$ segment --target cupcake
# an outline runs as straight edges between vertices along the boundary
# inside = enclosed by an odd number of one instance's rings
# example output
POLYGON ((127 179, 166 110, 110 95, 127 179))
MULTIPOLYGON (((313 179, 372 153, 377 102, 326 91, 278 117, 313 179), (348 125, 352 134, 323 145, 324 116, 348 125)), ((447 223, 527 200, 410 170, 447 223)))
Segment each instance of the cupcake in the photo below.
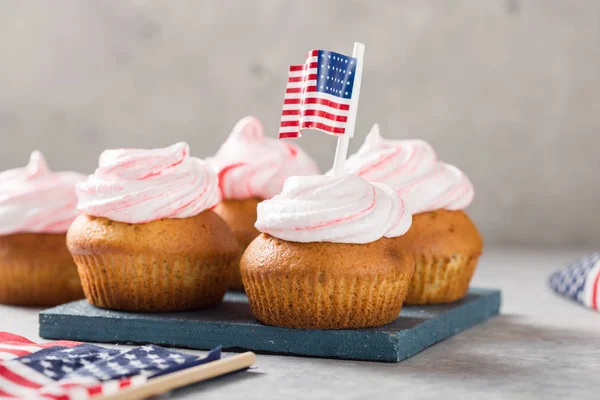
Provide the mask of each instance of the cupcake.
POLYGON ((183 142, 166 148, 151 150, 125 149, 104 151, 100 157, 98 169, 83 183, 77 186, 81 214, 68 230, 67 244, 78 268, 85 294, 90 303, 98 307, 118 310, 155 312, 200 309, 220 304, 225 293, 239 252, 235 238, 225 222, 212 211, 220 199, 216 173, 202 161, 189 156, 189 146, 183 142))
POLYGON ((436 153, 429 144, 421 140, 385 140, 381 137, 378 125, 374 125, 360 150, 346 161, 346 171, 360 176, 372 182, 381 182, 391 186, 404 201, 407 208, 413 215, 413 222, 410 231, 395 240, 415 254, 416 268, 406 300, 406 304, 432 304, 453 302, 465 297, 484 245, 479 232, 464 210, 472 202, 474 195, 473 186, 465 174, 455 167, 437 160, 436 153))
POLYGON ((6 304, 32 306, 51 306, 83 298, 83 293, 75 265, 66 245, 66 233, 70 224, 77 217, 75 183, 85 180, 85 176, 74 172, 50 172, 42 154, 36 151, 31 154, 29 163, 26 167, 0 172, 0 303, 6 304))
POLYGON ((407 231, 411 223, 411 216, 404 208, 396 194, 387 185, 372 184, 357 176, 332 177, 320 176, 292 177, 285 182, 282 193, 259 204, 256 228, 263 233, 249 245, 240 262, 241 274, 252 312, 259 321, 269 325, 293 328, 330 329, 363 328, 384 325, 397 318, 407 292, 414 269, 413 255, 393 240, 407 231))
MULTIPOLYGON (((237 239, 242 254, 250 243, 259 233, 255 228, 257 204, 263 200, 268 199, 281 192, 285 180, 291 176, 319 174, 318 166, 307 154, 294 144, 264 136, 263 127, 259 120, 253 117, 245 117, 237 123, 228 139, 220 148, 214 157, 208 160, 218 174, 223 200, 215 209, 216 213, 227 222, 237 239)), ((243 289, 239 268, 236 268, 230 285, 231 289, 243 289)))

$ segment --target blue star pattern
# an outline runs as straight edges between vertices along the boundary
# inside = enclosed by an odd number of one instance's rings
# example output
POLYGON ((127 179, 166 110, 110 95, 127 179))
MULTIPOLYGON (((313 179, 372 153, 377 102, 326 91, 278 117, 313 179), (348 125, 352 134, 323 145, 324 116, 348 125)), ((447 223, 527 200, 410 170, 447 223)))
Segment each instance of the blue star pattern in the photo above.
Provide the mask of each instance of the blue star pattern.
POLYGON ((595 253, 576 262, 570 265, 566 268, 553 274, 550 278, 549 283, 551 288, 557 293, 586 306, 592 307, 592 300, 589 295, 585 290, 587 281, 592 280, 596 281, 598 274, 593 271, 600 261, 600 253, 595 253))
MULTIPOLYGON (((111 380, 140 375, 150 378, 199 364, 207 361, 207 359, 200 359, 196 356, 170 351, 159 346, 149 345, 126 350, 109 349, 93 345, 84 344, 70 348, 58 346, 42 350, 15 360, 55 381, 88 378, 103 382, 111 380)), ((215 361, 216 353, 208 356, 209 361, 215 361)))
POLYGON ((317 82, 317 92, 327 93, 340 98, 351 99, 355 75, 356 73, 357 59, 334 52, 319 50, 318 55, 317 82))

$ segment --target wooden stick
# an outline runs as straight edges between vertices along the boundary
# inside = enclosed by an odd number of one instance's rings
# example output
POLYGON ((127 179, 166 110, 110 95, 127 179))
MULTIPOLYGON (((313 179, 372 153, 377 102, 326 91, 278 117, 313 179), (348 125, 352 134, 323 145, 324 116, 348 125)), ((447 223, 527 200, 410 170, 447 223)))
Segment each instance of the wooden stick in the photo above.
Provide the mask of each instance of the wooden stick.
POLYGON ((97 399, 108 400, 134 400, 143 399, 165 393, 174 389, 209 379, 249 367, 256 362, 256 355, 251 351, 240 354, 179 371, 174 373, 155 378, 140 386, 136 387, 127 388, 113 394, 99 397, 97 399))

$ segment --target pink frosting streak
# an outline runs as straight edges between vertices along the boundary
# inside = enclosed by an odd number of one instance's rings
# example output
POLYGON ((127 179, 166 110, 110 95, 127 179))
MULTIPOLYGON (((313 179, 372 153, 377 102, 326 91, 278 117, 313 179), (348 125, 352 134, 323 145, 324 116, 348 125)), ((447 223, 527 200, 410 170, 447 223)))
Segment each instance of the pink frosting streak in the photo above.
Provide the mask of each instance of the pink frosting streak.
POLYGON ((317 175, 290 177, 285 183, 282 193, 258 204, 258 219, 255 225, 258 230, 284 240, 299 242, 323 242, 363 244, 375 241, 383 237, 393 237, 400 236, 408 230, 412 222, 412 215, 404 209, 404 205, 392 189, 385 185, 377 183, 370 183, 357 175, 346 175, 339 177, 317 175))
POLYGON ((438 161, 436 153, 427 142, 420 140, 385 140, 381 137, 378 125, 375 124, 366 139, 359 151, 348 159, 345 166, 347 172, 358 175, 370 181, 385 183, 395 190, 400 197, 404 200, 409 211, 414 214, 440 209, 459 210, 466 208, 472 201, 474 196, 474 189, 472 184, 464 173, 454 166, 438 161))
POLYGON ((165 148, 151 150, 127 149, 107 150, 102 153, 99 160, 99 168, 83 183, 76 188, 79 199, 78 209, 84 214, 103 217, 120 222, 140 224, 167 218, 185 218, 197 215, 203 211, 214 207, 220 200, 217 176, 211 168, 201 160, 190 156, 188 144, 181 142, 165 148))
POLYGON ((76 208, 77 199, 74 185, 86 179, 84 175, 73 172, 50 172, 43 156, 40 152, 34 151, 31 155, 29 163, 26 167, 9 170, 0 173, 0 235, 6 235, 18 233, 65 233, 72 222, 78 215, 76 208))
POLYGON ((237 123, 229 137, 213 158, 207 160, 218 174, 220 188, 225 199, 245 199, 254 197, 268 199, 281 192, 285 180, 291 176, 309 175, 318 174, 319 170, 316 164, 301 148, 294 144, 273 138, 265 137, 262 124, 256 117, 245 117, 237 123))

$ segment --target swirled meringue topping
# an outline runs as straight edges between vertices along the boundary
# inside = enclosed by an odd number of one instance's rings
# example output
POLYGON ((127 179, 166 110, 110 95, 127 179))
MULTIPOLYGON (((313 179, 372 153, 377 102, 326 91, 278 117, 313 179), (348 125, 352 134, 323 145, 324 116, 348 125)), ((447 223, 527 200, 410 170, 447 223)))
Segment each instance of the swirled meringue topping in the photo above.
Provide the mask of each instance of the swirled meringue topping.
POLYGON ((255 225, 258 230, 283 240, 299 242, 326 242, 363 244, 375 241, 383 237, 393 237, 400 236, 408 230, 412 222, 412 217, 392 189, 383 184, 371 183, 356 175, 346 175, 339 177, 318 175, 314 176, 291 177, 285 182, 282 193, 258 204, 258 219, 255 225))
POLYGON ((363 146, 345 162, 345 170, 350 173, 358 175, 372 182, 382 182, 393 188, 404 201, 409 211, 414 214, 440 209, 459 210, 466 208, 472 201, 474 196, 474 189, 472 184, 464 173, 454 166, 438 161, 435 151, 427 142, 420 140, 384 140, 380 134, 379 127, 376 123, 367 136, 363 146))
POLYGON ((268 199, 281 192, 285 180, 291 176, 311 175, 320 173, 316 163, 299 147, 292 143, 264 136, 263 126, 256 117, 245 117, 237 123, 229 137, 213 158, 207 160, 218 174, 220 188, 224 199, 245 199, 255 197, 263 199, 268 199))
POLYGON ((75 189, 76 183, 85 180, 85 175, 72 172, 50 172, 42 154, 35 150, 31 155, 29 163, 26 167, 8 170, 0 173, 0 235, 6 235, 18 233, 65 233, 72 222, 78 215, 76 208, 77 200, 75 189))
POLYGON ((188 144, 181 142, 165 148, 149 150, 129 149, 106 150, 100 156, 99 167, 86 181, 76 187, 79 198, 78 209, 84 214, 101 217, 120 222, 140 224, 167 218, 185 218, 197 215, 203 211, 214 207, 220 200, 217 176, 204 161, 190 156, 188 144))

